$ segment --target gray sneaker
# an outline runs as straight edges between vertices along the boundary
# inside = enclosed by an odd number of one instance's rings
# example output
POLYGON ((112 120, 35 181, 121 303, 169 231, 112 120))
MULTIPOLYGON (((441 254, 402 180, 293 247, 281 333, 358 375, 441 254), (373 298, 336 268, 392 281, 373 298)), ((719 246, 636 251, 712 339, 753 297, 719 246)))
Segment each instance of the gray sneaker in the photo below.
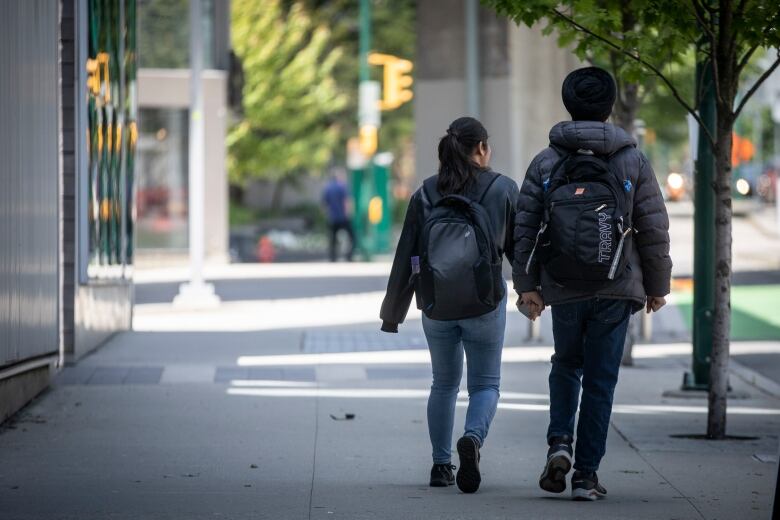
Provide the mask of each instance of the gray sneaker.
POLYGON ((584 501, 595 501, 601 499, 606 498, 607 492, 605 488, 598 482, 598 478, 595 472, 587 473, 580 471, 575 471, 572 480, 572 496, 573 500, 584 501))
POLYGON ((548 451, 547 460, 543 472, 540 477, 539 482, 540 488, 546 491, 554 493, 562 493, 566 488, 566 477, 572 466, 572 443, 573 439, 569 436, 549 438, 550 447, 548 451))

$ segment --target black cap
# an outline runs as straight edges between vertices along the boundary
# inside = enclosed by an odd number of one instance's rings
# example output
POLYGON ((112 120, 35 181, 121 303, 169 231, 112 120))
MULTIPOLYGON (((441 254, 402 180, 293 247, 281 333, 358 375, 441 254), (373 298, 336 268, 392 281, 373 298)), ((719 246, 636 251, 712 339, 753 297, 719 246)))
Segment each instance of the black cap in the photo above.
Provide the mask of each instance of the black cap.
POLYGON ((616 99, 616 87, 615 82, 610 73, 600 67, 588 67, 578 69, 570 73, 565 79, 562 86, 562 97, 564 105, 574 120, 605 121, 611 113, 616 99))

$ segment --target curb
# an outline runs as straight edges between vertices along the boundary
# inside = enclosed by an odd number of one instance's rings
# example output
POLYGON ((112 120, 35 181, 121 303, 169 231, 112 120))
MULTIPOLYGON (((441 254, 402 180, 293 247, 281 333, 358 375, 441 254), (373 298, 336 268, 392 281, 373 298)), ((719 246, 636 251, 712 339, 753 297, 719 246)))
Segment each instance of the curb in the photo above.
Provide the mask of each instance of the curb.
POLYGON ((729 361, 729 366, 730 372, 748 384, 776 398, 780 398, 780 385, 763 375, 741 364, 732 357, 729 361))

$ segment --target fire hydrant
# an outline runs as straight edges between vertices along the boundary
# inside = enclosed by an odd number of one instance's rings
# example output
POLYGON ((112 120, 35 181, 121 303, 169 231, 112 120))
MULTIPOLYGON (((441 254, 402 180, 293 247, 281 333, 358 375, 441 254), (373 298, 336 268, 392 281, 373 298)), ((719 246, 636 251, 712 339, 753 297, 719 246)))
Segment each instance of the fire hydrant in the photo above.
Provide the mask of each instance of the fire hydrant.
POLYGON ((256 255, 260 263, 272 263, 275 258, 275 248, 270 238, 264 235, 258 241, 256 251, 256 255))

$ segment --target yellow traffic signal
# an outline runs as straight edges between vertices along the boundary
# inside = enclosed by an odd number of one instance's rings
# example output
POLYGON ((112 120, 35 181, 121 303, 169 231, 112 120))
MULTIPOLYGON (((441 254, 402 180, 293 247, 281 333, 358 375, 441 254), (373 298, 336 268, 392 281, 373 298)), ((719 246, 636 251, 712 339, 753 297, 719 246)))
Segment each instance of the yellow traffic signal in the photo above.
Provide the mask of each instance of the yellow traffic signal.
POLYGON ((369 202, 368 211, 368 218, 370 223, 375 225, 381 222, 383 214, 383 199, 379 196, 373 196, 369 202))
POLYGON ((360 150, 365 157, 371 157, 375 152, 377 148, 378 130, 376 126, 368 125, 362 125, 359 130, 359 140, 360 150))
POLYGON ((413 68, 413 63, 408 60, 402 59, 392 55, 376 53, 370 53, 368 57, 369 65, 383 65, 383 98, 379 103, 381 110, 392 110, 399 107, 413 98, 413 93, 411 89, 413 82, 413 78, 409 75, 413 68))

